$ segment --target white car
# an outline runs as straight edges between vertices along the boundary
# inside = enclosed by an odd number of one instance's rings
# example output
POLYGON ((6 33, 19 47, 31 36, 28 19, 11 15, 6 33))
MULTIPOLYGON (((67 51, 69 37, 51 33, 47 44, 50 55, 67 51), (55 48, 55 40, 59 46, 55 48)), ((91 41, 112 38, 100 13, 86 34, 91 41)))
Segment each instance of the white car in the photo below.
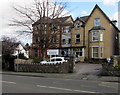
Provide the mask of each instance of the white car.
POLYGON ((42 61, 39 63, 44 64, 54 64, 66 62, 68 61, 63 58, 65 57, 53 57, 51 58, 50 59, 46 61, 42 61))

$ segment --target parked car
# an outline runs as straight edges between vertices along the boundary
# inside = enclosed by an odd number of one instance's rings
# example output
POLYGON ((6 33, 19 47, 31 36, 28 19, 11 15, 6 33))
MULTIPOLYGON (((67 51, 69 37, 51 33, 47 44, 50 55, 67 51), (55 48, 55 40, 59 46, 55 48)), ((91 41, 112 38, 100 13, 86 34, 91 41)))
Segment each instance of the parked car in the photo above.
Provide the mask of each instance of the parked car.
POLYGON ((39 63, 44 64, 53 64, 66 62, 68 61, 63 58, 65 57, 53 57, 51 58, 50 59, 46 61, 42 61, 39 63))

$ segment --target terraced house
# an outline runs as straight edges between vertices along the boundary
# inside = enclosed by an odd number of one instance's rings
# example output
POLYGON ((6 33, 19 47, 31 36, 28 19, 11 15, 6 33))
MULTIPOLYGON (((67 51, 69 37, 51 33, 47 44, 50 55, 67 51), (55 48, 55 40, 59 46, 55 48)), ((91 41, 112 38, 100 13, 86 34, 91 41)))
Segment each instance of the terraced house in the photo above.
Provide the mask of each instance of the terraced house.
POLYGON ((119 29, 116 27, 115 22, 116 21, 111 21, 98 5, 96 5, 89 16, 87 16, 81 17, 76 19, 74 23, 74 28, 72 30, 72 51, 75 56, 79 58, 80 61, 88 60, 93 59, 100 59, 109 58, 113 55, 117 55, 119 54, 118 50, 119 52, 119 29))

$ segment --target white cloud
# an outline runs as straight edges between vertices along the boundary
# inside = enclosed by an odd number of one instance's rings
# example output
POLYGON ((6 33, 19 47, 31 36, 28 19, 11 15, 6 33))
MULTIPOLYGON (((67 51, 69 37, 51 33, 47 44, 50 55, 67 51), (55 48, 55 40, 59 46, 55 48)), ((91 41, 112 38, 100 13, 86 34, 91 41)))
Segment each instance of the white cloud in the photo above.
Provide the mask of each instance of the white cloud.
MULTIPOLYGON (((12 7, 14 6, 18 6, 19 5, 25 7, 23 6, 29 7, 33 4, 34 0, 0 0, 0 37, 2 37, 4 35, 12 37, 16 37, 21 40, 25 42, 25 39, 27 43, 28 39, 27 41, 25 36, 20 37, 22 36, 17 37, 18 34, 14 31, 18 31, 20 29, 17 27, 11 27, 7 25, 11 23, 10 20, 15 17, 16 17, 17 20, 18 16, 16 16, 15 12, 12 7)), ((26 37, 30 40, 28 41, 31 42, 31 36, 29 37, 30 36, 26 37)), ((64 13, 68 12, 66 9, 64 13)))
POLYGON ((119 1, 117 0, 102 0, 103 4, 109 6, 115 6, 115 3, 119 1))
POLYGON ((83 11, 82 10, 81 15, 86 15, 87 13, 87 11, 83 11))
POLYGON ((118 12, 117 12, 113 13, 113 15, 111 17, 112 20, 117 20, 118 22, 118 12))
POLYGON ((111 15, 110 17, 111 22, 113 20, 117 20, 116 26, 118 26, 118 12, 114 12, 116 13, 113 13, 112 17, 111 15))

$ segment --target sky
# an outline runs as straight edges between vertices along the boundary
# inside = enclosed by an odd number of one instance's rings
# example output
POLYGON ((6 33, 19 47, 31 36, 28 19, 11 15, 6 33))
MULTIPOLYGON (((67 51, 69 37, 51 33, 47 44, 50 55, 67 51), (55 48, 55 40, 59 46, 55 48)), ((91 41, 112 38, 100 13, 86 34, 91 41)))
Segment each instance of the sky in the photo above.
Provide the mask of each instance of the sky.
MULTIPOLYGON (((66 10, 70 12, 69 14, 72 15, 73 19, 76 19, 77 17, 86 16, 90 15, 91 11, 92 11, 96 4, 98 4, 98 5, 105 13, 111 20, 117 20, 118 22, 118 1, 120 0, 64 0, 64 2, 67 2, 67 6, 66 10)), ((30 6, 30 4, 34 1, 32 0, 0 0, 0 38, 4 35, 6 36, 13 37, 25 44, 26 43, 31 43, 32 41, 32 36, 28 35, 27 36, 18 34, 17 30, 19 30, 18 28, 9 26, 7 25, 11 23, 10 20, 16 15, 13 9, 12 10, 12 6, 18 6, 16 5, 27 6, 25 7, 30 6)))

